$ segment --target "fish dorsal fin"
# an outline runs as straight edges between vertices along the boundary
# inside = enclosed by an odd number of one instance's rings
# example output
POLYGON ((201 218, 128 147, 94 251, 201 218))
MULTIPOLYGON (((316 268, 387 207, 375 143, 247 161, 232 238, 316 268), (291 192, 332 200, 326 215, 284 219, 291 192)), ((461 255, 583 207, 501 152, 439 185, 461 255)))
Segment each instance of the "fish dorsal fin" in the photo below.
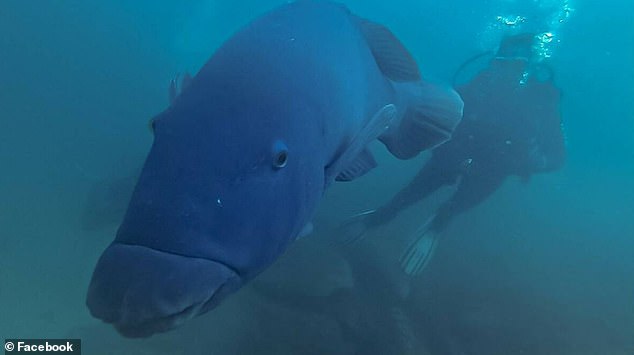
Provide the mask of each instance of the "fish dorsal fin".
POLYGON ((373 156, 371 152, 366 148, 341 172, 336 176, 336 181, 351 181, 359 177, 364 175, 371 170, 377 166, 377 163, 373 156))
POLYGON ((337 176, 347 168, 363 151, 368 143, 377 138, 384 132, 385 132, 396 115, 396 107, 392 103, 384 106, 377 112, 373 116, 348 145, 345 150, 326 167, 326 184, 328 184, 337 176))
POLYGON ((384 75, 390 79, 397 82, 418 81, 422 79, 416 62, 413 57, 406 48, 394 34, 386 27, 382 25, 362 18, 358 18, 358 23, 378 66, 384 75))

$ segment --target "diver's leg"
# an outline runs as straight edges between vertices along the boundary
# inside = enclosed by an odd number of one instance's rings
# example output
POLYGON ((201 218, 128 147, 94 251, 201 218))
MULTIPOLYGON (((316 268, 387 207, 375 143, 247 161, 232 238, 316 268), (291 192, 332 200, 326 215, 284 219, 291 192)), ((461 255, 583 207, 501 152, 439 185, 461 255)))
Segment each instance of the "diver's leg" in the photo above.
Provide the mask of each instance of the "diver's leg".
POLYGON ((429 226, 429 229, 437 233, 445 229, 455 216, 474 207, 484 201, 500 187, 507 175, 494 173, 485 171, 471 171, 464 175, 452 197, 438 209, 429 226))
POLYGON ((424 166, 410 183, 402 189, 386 204, 379 208, 372 214, 368 216, 366 223, 368 226, 373 227, 385 224, 395 217, 403 210, 417 202, 424 199, 443 186, 455 182, 457 178, 456 168, 442 161, 442 157, 432 157, 428 163, 424 166))
POLYGON ((410 238, 411 242, 402 255, 400 262, 404 272, 408 275, 413 276, 417 275, 424 269, 431 259, 436 249, 440 234, 449 223, 454 216, 471 208, 483 201, 499 187, 505 178, 506 174, 480 174, 470 171, 463 176, 456 191, 449 201, 443 204, 431 218, 429 221, 416 230, 410 238))
POLYGON ((389 202, 376 210, 372 211, 367 211, 352 217, 342 224, 338 235, 343 236, 340 240, 345 244, 353 243, 364 238, 369 229, 388 223, 391 220, 400 212, 418 201, 423 199, 444 185, 454 183, 459 175, 460 171, 460 164, 456 164, 444 154, 434 154, 409 184, 398 192, 389 202))

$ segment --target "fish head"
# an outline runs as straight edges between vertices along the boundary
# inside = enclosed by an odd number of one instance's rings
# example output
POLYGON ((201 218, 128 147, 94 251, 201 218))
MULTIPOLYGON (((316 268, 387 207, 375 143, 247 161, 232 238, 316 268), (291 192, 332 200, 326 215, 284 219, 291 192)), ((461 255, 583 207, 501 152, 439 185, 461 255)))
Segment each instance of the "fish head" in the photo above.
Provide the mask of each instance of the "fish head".
POLYGON ((282 90, 236 86, 239 80, 229 80, 224 84, 218 77, 211 86, 204 78, 196 77, 168 109, 153 120, 154 140, 115 240, 102 255, 93 274, 87 297, 87 305, 94 316, 114 325, 123 336, 142 337, 174 328, 188 319, 213 309, 224 298, 271 264, 297 236, 310 219, 324 189, 324 161, 320 146, 320 131, 316 112, 300 98, 285 97, 282 90))

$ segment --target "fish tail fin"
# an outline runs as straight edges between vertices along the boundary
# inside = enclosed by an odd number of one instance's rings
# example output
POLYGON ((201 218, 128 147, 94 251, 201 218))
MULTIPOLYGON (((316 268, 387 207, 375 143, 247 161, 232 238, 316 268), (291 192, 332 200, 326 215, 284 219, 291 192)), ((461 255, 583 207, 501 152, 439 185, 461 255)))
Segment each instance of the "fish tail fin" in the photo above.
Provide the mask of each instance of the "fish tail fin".
POLYGON ((382 134, 380 138, 394 155, 402 159, 407 159, 413 157, 422 151, 431 148, 448 140, 461 118, 463 105, 462 99, 454 90, 430 84, 422 80, 419 69, 413 56, 391 31, 387 27, 365 19, 356 17, 357 22, 379 69, 383 74, 395 87, 405 102, 409 103, 405 109, 404 115, 399 124, 382 134))
POLYGON ((435 147, 450 139, 453 132, 462 118, 463 108, 463 102, 458 93, 452 89, 421 81, 415 84, 410 84, 405 92, 409 95, 408 104, 398 126, 388 132, 386 138, 382 139, 392 154, 400 159, 408 159, 417 155, 421 152, 435 147))

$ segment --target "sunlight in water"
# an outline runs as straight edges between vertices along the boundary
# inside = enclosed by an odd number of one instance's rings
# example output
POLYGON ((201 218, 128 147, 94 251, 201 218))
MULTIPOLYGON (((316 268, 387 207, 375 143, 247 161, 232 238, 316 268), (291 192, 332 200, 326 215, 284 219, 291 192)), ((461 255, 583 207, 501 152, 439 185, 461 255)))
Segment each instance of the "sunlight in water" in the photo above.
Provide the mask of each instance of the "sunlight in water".
POLYGON ((564 23, 568 22, 574 10, 569 0, 534 0, 527 5, 526 1, 508 0, 499 5, 500 13, 489 22, 480 36, 480 45, 483 50, 491 50, 503 37, 528 32, 536 33, 536 42, 533 60, 541 61, 552 57, 554 49, 560 42, 558 33, 564 23))

